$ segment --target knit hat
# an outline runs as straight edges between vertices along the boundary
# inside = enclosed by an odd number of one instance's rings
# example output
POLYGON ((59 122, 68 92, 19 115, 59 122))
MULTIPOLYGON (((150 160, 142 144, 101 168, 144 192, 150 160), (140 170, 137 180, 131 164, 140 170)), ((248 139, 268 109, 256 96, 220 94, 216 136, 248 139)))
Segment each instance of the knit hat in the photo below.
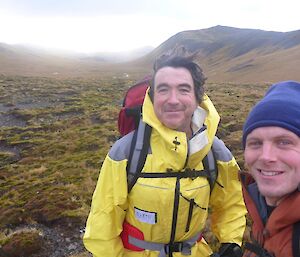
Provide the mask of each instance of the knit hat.
POLYGON ((257 103, 250 112, 243 127, 243 145, 244 149, 247 136, 251 132, 255 129, 261 127, 272 126, 276 126, 284 128, 294 133, 300 137, 300 83, 295 81, 285 81, 272 85, 266 93, 262 100, 257 103))

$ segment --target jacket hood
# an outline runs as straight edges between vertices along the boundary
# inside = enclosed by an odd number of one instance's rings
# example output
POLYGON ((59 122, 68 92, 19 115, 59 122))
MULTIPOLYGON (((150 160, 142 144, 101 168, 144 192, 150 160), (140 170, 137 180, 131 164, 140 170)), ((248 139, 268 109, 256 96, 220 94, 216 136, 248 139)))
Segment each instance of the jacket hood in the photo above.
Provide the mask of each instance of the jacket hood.
MULTIPOLYGON (((189 141, 189 151, 190 159, 193 159, 193 155, 197 152, 197 157, 195 157, 198 161, 202 159, 207 153, 211 147, 216 134, 220 118, 213 104, 207 95, 205 94, 201 103, 195 111, 193 115, 192 122, 192 128, 195 135, 189 141), (200 133, 196 133, 204 126, 207 128, 200 133)), ((183 132, 176 131, 165 126, 159 121, 154 111, 154 107, 152 102, 148 93, 147 93, 144 101, 142 110, 143 116, 143 121, 148 124, 160 134, 162 139, 168 142, 172 142, 174 139, 174 135, 180 134, 182 138, 186 138, 186 134, 183 132)))

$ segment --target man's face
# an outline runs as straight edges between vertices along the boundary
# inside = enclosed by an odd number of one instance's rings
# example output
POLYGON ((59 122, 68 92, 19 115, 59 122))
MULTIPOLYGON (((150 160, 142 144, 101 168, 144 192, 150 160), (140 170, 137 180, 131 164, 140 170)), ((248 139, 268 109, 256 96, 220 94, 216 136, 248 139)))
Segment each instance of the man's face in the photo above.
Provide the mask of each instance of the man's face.
POLYGON ((266 200, 269 205, 278 205, 283 198, 296 189, 300 182, 300 138, 295 134, 290 131, 280 127, 275 127, 263 127, 255 129, 247 136, 244 156, 246 164, 257 183, 261 194, 265 196, 266 200))
POLYGON ((163 67, 157 71, 154 80, 154 110, 156 115, 161 122, 167 127, 178 131, 182 131, 187 133, 187 134, 191 133, 191 121, 193 113, 197 107, 197 103, 195 95, 194 85, 192 77, 190 73, 187 69, 183 68, 163 67))

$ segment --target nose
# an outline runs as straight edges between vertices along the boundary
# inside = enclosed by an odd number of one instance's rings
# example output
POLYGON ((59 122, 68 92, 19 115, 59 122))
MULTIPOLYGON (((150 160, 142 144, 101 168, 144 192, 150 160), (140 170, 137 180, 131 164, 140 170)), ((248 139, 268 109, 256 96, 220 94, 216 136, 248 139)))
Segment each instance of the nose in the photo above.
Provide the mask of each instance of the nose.
POLYGON ((276 150, 271 143, 264 143, 261 149, 260 159, 263 161, 269 162, 277 160, 276 159, 276 150))
POLYGON ((176 91, 177 90, 171 90, 168 98, 168 102, 172 104, 176 104, 180 101, 178 99, 178 95, 176 91))

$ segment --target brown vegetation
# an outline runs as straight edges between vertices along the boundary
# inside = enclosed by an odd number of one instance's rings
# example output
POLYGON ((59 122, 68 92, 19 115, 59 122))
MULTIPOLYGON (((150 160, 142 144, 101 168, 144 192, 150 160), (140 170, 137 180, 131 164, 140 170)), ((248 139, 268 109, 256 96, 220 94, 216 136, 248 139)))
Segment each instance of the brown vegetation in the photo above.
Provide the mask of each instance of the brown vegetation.
MULTIPOLYGON (((8 122, 0 127, 0 154, 1 158, 0 177, 0 241, 2 250, 13 256, 21 251, 27 251, 26 256, 38 257, 88 256, 83 247, 81 239, 92 196, 102 162, 113 142, 118 138, 117 123, 117 114, 124 95, 125 90, 138 79, 129 73, 129 77, 104 77, 98 80, 90 79, 66 79, 62 80, 46 78, 0 76, 0 115, 7 115, 8 122), (30 238, 30 244, 19 240, 20 236, 23 239, 30 238), (26 123, 19 123, 20 119, 26 123)), ((235 155, 241 167, 243 167, 243 160, 240 140, 243 121, 249 109, 263 94, 269 84, 252 84, 208 83, 205 90, 216 106, 221 116, 221 121, 218 133, 235 155)), ((213 240, 211 234, 207 233, 207 237, 209 241, 213 240)), ((139 78, 144 75, 140 73, 139 78)))

